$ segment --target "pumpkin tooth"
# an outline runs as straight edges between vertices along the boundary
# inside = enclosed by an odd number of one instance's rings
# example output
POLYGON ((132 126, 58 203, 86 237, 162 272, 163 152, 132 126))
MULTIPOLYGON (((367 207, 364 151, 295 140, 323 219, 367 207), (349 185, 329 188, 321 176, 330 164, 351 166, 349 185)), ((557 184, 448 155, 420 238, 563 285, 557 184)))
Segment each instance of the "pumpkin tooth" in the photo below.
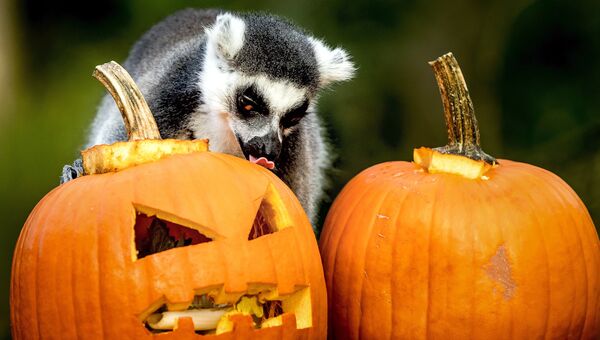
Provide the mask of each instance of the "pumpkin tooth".
POLYGON ((283 322, 283 319, 281 315, 278 316, 266 319, 261 323, 261 327, 259 328, 267 328, 272 327, 281 326, 283 322))
POLYGON ((216 335, 219 335, 224 333, 231 332, 233 329, 234 324, 232 320, 231 321, 230 316, 234 315, 238 315, 243 314, 235 310, 233 310, 224 314, 220 319, 217 324, 216 331, 216 335))

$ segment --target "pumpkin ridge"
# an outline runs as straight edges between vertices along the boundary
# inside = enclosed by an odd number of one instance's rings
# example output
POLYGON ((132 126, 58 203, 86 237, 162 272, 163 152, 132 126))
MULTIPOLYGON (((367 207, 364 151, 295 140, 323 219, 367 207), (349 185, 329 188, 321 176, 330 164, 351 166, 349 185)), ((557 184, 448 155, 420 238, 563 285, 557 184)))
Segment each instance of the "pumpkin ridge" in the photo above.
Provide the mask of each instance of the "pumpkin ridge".
MULTIPOLYGON (((130 293, 122 291, 123 281, 118 281, 119 292, 117 293, 110 289, 113 283, 107 277, 109 272, 114 271, 127 272, 131 251, 131 234, 129 226, 132 226, 132 218, 135 219, 135 214, 131 206, 121 207, 122 210, 115 212, 115 205, 108 201, 103 201, 97 206, 101 213, 96 215, 98 256, 97 267, 95 272, 98 278, 99 298, 100 303, 99 314, 103 331, 106 330, 106 334, 107 338, 114 338, 118 337, 117 332, 111 325, 116 321, 117 317, 114 317, 114 309, 103 307, 108 305, 112 307, 112 300, 117 295, 121 295, 126 297, 125 306, 131 306, 131 295, 122 293, 130 293), (121 257, 115 258, 105 251, 115 244, 120 242, 117 240, 123 240, 119 246, 120 249, 125 241, 128 252, 121 257), (107 217, 112 214, 116 215, 111 217, 116 218, 118 223, 127 226, 127 228, 122 228, 116 233, 109 231, 106 225, 107 217), (128 211, 126 215, 120 214, 124 211, 128 211)), ((119 184, 119 188, 110 187, 110 180, 117 177, 129 177, 132 173, 126 174, 112 173, 108 175, 89 177, 93 181, 99 182, 99 186, 104 185, 108 187, 106 194, 116 202, 127 201, 127 192, 136 192, 139 183, 135 181, 124 181, 119 184)))
MULTIPOLYGON (((345 273, 344 277, 341 281, 350 282, 349 278, 355 270, 353 263, 355 263, 355 259, 353 259, 347 263, 347 270, 343 273, 345 273)), ((372 193, 377 190, 373 189, 372 190, 365 192, 363 197, 359 200, 357 200, 357 205, 362 203, 363 205, 365 201, 369 202, 373 199, 377 199, 376 197, 372 198, 372 193)), ((358 210, 350 209, 350 213, 348 216, 348 220, 355 219, 359 219, 360 217, 355 215, 362 213, 358 210)), ((354 318, 352 314, 354 308, 347 308, 346 313, 345 320, 353 320, 354 318)), ((352 244, 347 248, 356 250, 356 239, 352 239, 352 244)), ((350 289, 349 293, 344 299, 351 299, 355 289, 350 289)), ((347 229, 350 223, 345 223, 344 234, 351 232, 347 229)), ((358 329, 352 329, 350 334, 358 332, 358 329)), ((336 267, 339 268, 337 265, 337 257, 336 260, 336 267)))
MULTIPOLYGON (((66 308, 62 309, 63 313, 69 313, 71 318, 76 319, 76 304, 79 302, 75 299, 77 288, 76 290, 77 282, 74 269, 77 267, 76 261, 79 257, 77 249, 71 245, 76 242, 75 235, 72 235, 68 238, 63 238, 63 242, 65 242, 64 251, 67 253, 62 263, 62 267, 66 272, 70 272, 68 279, 60 282, 58 286, 62 290, 64 289, 65 293, 61 294, 64 300, 66 308)), ((82 326, 77 322, 71 327, 75 339, 82 338, 85 332, 79 328, 82 326)), ((74 220, 79 220, 81 213, 76 210, 72 212, 74 220)), ((58 306, 57 309, 62 310, 58 306)))
MULTIPOLYGON (((486 279, 491 279, 487 272, 491 265, 490 260, 497 254, 500 247, 506 246, 502 236, 498 237, 497 235, 502 235, 501 227, 499 223, 493 222, 483 225, 479 221, 477 225, 470 229, 472 236, 470 244, 470 248, 473 253, 471 265, 473 269, 470 279, 472 285, 470 289, 473 293, 470 301, 471 321, 469 337, 473 339, 485 338, 487 333, 485 328, 477 324, 480 319, 482 311, 478 304, 477 297, 487 292, 478 285, 478 275, 482 270, 486 275, 486 279), (482 255, 481 245, 491 238, 490 234, 495 236, 493 238, 500 240, 495 245, 490 247, 496 250, 490 254, 482 255)), ((477 198, 477 193, 485 190, 485 186, 489 184, 489 181, 477 180, 473 184, 466 187, 463 196, 467 201, 464 203, 468 205, 476 205, 480 207, 473 213, 473 220, 480 220, 481 216, 490 216, 490 220, 495 221, 498 219, 495 215, 496 211, 492 209, 496 204, 492 202, 488 203, 482 203, 489 197, 493 198, 497 197, 501 198, 501 194, 497 193, 490 193, 483 197, 477 198)), ((500 339, 508 339, 510 331, 509 327, 499 327, 500 328, 494 336, 500 339)), ((499 310, 498 301, 489 309, 494 309, 499 310)), ((494 176, 491 169, 489 174, 490 182, 494 176)), ((488 322, 493 323, 498 320, 492 319, 488 322)), ((505 301, 503 297, 500 303, 505 301)))
MULTIPOLYGON (((593 255, 585 257, 586 252, 590 247, 589 243, 584 247, 582 242, 582 253, 586 259, 585 263, 587 284, 586 287, 586 317, 582 332, 584 335, 589 334, 591 338, 598 337, 600 333, 592 334, 594 325, 600 324, 600 283, 597 276, 590 275, 589 269, 593 270, 597 273, 600 269, 600 263, 597 256, 595 258, 593 255), (590 306, 589 300, 587 298, 592 293, 592 300, 596 302, 590 306), (595 278, 597 281, 590 280, 590 278, 595 278), (594 291, 596 292, 594 300, 594 291), (590 287, 594 287, 591 290, 590 287)), ((588 236, 582 234, 581 230, 586 221, 581 219, 581 216, 577 224, 581 241, 585 240, 592 241, 593 237, 597 237, 597 234, 595 230, 586 230, 591 234, 589 238, 585 237, 581 240, 581 236, 588 236)), ((596 253, 600 253, 600 243, 595 241, 596 249, 596 253)), ((582 201, 577 197, 579 204, 584 207, 585 207, 582 201)), ((584 217, 591 223, 591 218, 589 215, 584 217)))
MULTIPOLYGON (((363 297, 365 293, 364 286, 365 278, 369 279, 366 270, 366 260, 364 256, 362 257, 356 257, 356 260, 352 263, 356 263, 357 260, 360 260, 361 266, 353 265, 350 267, 355 268, 365 268, 360 276, 360 283, 357 290, 361 297, 357 299, 358 306, 357 308, 360 312, 357 333, 357 337, 361 337, 362 328, 362 322, 360 322, 366 313, 363 313, 364 307, 363 301, 367 301, 363 297)), ((373 209, 374 216, 369 217, 372 223, 368 223, 372 231, 374 228, 374 224, 379 218, 378 212, 383 204, 390 195, 393 194, 393 190, 389 189, 380 197, 374 197, 374 199, 379 201, 368 206, 377 207, 377 209, 373 209)), ((368 251, 371 240, 378 236, 371 232, 366 233, 372 236, 365 240, 364 247, 366 252, 368 251)), ((373 179, 372 185, 383 185, 388 176, 383 176, 373 179)), ((392 164, 384 164, 383 167, 388 167, 392 164)), ((365 195, 365 197, 369 197, 369 195, 365 195)))
MULTIPOLYGON (((564 232, 564 225, 561 229, 563 237, 570 234, 575 234, 578 246, 579 258, 583 258, 584 282, 588 283, 588 275, 586 255, 584 251, 583 242, 582 243, 579 227, 578 229, 579 224, 573 215, 571 211, 568 211, 568 217, 571 222, 570 226, 574 226, 573 230, 564 232)), ((564 195, 560 195, 561 190, 551 181, 551 185, 547 186, 549 190, 551 190, 554 195, 556 200, 561 203, 561 206, 566 208, 572 204, 566 201, 564 195)), ((587 284, 584 287, 584 297, 583 301, 585 304, 585 309, 586 317, 583 324, 578 332, 580 337, 581 337, 587 321, 588 307, 588 289, 587 284)), ((574 312, 575 306, 572 306, 570 313, 570 321, 569 326, 567 329, 567 336, 571 336, 571 328, 573 325, 574 312)), ((576 272, 571 261, 568 266, 571 272, 570 278, 574 278, 576 272)), ((547 176, 552 174, 537 167, 534 167, 534 171, 538 172, 547 176)), ((566 248, 570 258, 577 258, 571 255, 570 247, 566 248)), ((577 296, 575 289, 571 300, 576 300, 577 296)), ((541 176, 536 176, 536 178, 543 178, 541 176)), ((579 280, 573 280, 576 282, 582 282, 579 280)))
MULTIPOLYGON (((50 263, 58 263, 58 258, 59 254, 53 254, 56 256, 50 257, 42 257, 40 247, 37 247, 37 251, 35 257, 36 277, 43 277, 40 272, 51 266, 47 265, 50 263)), ((50 215, 48 213, 61 206, 68 196, 68 191, 58 191, 50 202, 42 206, 41 216, 50 215)), ((56 305, 57 301, 49 301, 45 304, 39 304, 35 306, 37 319, 44 313, 54 313, 59 314, 60 310, 56 305), (45 312, 41 310, 45 308, 45 312)), ((54 236, 44 232, 53 221, 50 218, 41 229, 41 233, 37 233, 35 243, 36 244, 48 242, 48 239, 54 236)), ((56 290, 56 282, 57 278, 52 278, 48 280, 51 291, 56 290)), ((40 335, 43 333, 51 333, 49 332, 44 332, 44 328, 48 328, 48 325, 41 324, 39 328, 40 335)), ((37 288, 35 300, 38 300, 38 296, 44 296, 44 292, 37 288)))
MULTIPOLYGON (((474 294, 470 295, 469 303, 470 309, 469 318, 471 321, 469 324, 469 338, 472 339, 477 338, 473 335, 475 335, 475 324, 474 320, 476 320, 476 308, 477 302, 474 294)), ((469 232, 471 235, 470 249, 471 255, 471 268, 477 268, 476 243, 476 238, 478 235, 478 228, 470 228, 469 232)), ((468 280, 470 283, 469 291, 473 292, 477 292, 477 287, 476 283, 477 273, 475 269, 472 269, 468 278, 468 280)), ((473 187, 469 186, 467 190, 463 191, 463 197, 467 199, 473 198, 471 191, 473 187)))
MULTIPOLYGON (((399 238, 399 233, 405 231, 397 225, 402 222, 399 219, 400 212, 403 211, 408 198, 411 193, 410 191, 398 190, 404 192, 402 201, 397 208, 398 212, 394 216, 394 223, 389 223, 395 230, 391 239, 393 243, 396 243, 399 238)), ((395 296, 395 292, 391 287, 396 286, 398 275, 394 275, 394 271, 390 269, 390 282, 391 311, 396 310, 395 304, 397 305, 398 301, 403 302, 395 296)), ((399 257, 397 254, 401 248, 391 245, 391 256, 390 267, 396 268, 401 266, 396 262, 399 257)), ((394 319, 394 315, 390 312, 390 329, 389 334, 390 338, 397 338, 401 336, 396 333, 397 325, 394 319)), ((394 165, 405 166, 404 162, 393 162, 394 165)))
MULTIPOLYGON (((329 271, 332 284, 332 286, 334 285, 336 269, 338 269, 337 263, 338 257, 334 255, 335 256, 332 256, 333 259, 333 263, 331 263, 331 268, 329 271)), ((345 217, 343 223, 340 224, 344 227, 340 228, 341 232, 339 234, 338 240, 339 240, 346 230, 347 225, 348 225, 347 221, 350 219, 350 211, 355 210, 353 209, 347 209, 345 215, 342 215, 345 217)), ((352 205, 355 209, 360 203, 360 199, 354 199, 352 205)), ((339 252, 337 248, 335 248, 334 253, 335 253, 339 252)), ((354 197, 350 196, 348 196, 352 198, 354 197)))
MULTIPOLYGON (((351 213, 359 204, 363 203, 364 199, 369 196, 369 189, 360 197, 358 198, 348 194, 342 197, 348 198, 343 202, 334 202, 333 205, 346 204, 349 202, 352 204, 353 209, 347 209, 337 218, 342 220, 344 222, 339 224, 344 226, 337 231, 337 235, 332 232, 330 236, 325 235, 328 242, 320 243, 326 248, 330 243, 337 244, 342 236, 348 232, 346 229, 349 224, 348 222, 351 218, 351 213)), ((333 261, 327 259, 328 264, 326 266, 328 269, 326 275, 329 277, 326 282, 332 282, 331 286, 334 286, 337 277, 336 273, 339 269, 338 262, 339 257, 337 255, 339 248, 335 247, 330 257, 333 261)), ((354 187, 350 186, 344 191, 360 191, 359 186, 354 187)), ((376 166, 363 170, 361 174, 367 174, 373 171, 376 166)), ((362 178, 355 178, 350 182, 358 182, 362 180, 362 178)), ((336 322, 340 321, 330 315, 330 320, 336 322)), ((345 320, 348 320, 348 311, 346 308, 346 313, 345 320)), ((328 299, 334 294, 328 294, 328 299)), ((329 215, 327 219, 332 219, 329 215)))
MULTIPOLYGON (((395 226, 395 230, 392 237, 390 242, 396 242, 399 233, 401 228, 397 227, 398 223, 398 219, 401 211, 403 211, 407 199, 412 192, 411 191, 397 190, 398 191, 403 191, 403 196, 401 201, 396 208, 396 212, 393 214, 393 220, 390 216, 389 224, 393 227, 395 226)), ((389 285, 390 289, 390 310, 395 310, 394 306, 394 302, 398 303, 398 301, 393 294, 395 292, 390 287, 395 286, 394 275, 391 275, 391 281, 389 285)), ((390 273, 393 273, 393 268, 396 268, 397 266, 395 261, 398 257, 394 255, 398 248, 392 245, 391 250, 390 273)), ((389 330, 389 337, 392 338, 396 337, 394 330, 396 324, 394 321, 393 316, 390 312, 389 325, 390 325, 389 330)), ((398 165, 404 165, 399 163, 398 163, 398 165)))
MULTIPOLYGON (((544 235, 542 226, 538 218, 534 215, 533 219, 538 231, 539 237, 543 246, 545 258, 546 268, 546 286, 549 287, 551 286, 551 281, 550 264, 548 260, 549 253, 547 243, 544 235)), ((550 313, 546 312, 546 320, 544 324, 544 329, 542 333, 542 337, 546 338, 549 329, 550 313)), ((548 311, 553 307, 552 295, 549 288, 547 291, 548 311)), ((527 198, 528 196, 530 202, 535 202, 529 193, 527 193, 527 198)))
MULTIPOLYGON (((333 282, 336 276, 335 274, 339 268, 337 264, 338 258, 337 256, 332 256, 333 261, 330 265, 331 267, 329 271, 328 270, 330 279, 326 280, 329 282, 333 282)), ((345 230, 347 225, 347 221, 350 217, 350 209, 344 211, 345 215, 344 223, 340 224, 343 226, 339 229, 342 233, 346 231, 345 230)), ((353 206, 356 207, 360 203, 358 199, 354 199, 353 206)), ((330 286, 328 286, 328 294, 327 298, 330 299, 330 296, 334 295, 329 289, 330 286)), ((335 321, 339 321, 334 319, 330 314, 329 319, 335 321)), ((335 248, 334 252, 337 253, 339 249, 335 248)), ((330 285, 333 286, 334 284, 330 285)), ((341 232, 340 235, 341 238, 341 232)))
MULTIPOLYGON (((546 338, 548 333, 550 321, 550 314, 548 311, 552 310, 553 303, 550 289, 551 285, 551 275, 548 246, 546 241, 542 224, 536 214, 532 214, 532 225, 534 225, 543 250, 544 252, 543 256, 545 267, 545 282, 544 287, 546 299, 545 308, 543 308, 545 316, 545 320, 543 326, 543 330, 541 334, 541 338, 546 338)), ((533 179, 538 179, 534 176, 530 176, 524 169, 513 167, 510 170, 515 174, 517 174, 525 180, 531 181, 533 179)), ((524 193, 529 203, 535 205, 537 201, 533 198, 528 190, 524 192, 524 193)), ((511 337, 515 338, 515 330, 513 325, 514 313, 512 306, 511 307, 511 328, 512 332, 511 337)), ((510 183, 509 174, 502 180, 510 183)), ((505 185, 505 191, 509 191, 510 185, 505 185)), ((530 168, 529 164, 526 168, 530 168)), ((532 187, 536 187, 533 184, 532 187)))
MULTIPOLYGON (((12 262, 11 277, 18 275, 34 275, 34 282, 37 278, 37 270, 24 271, 22 262, 17 260, 25 250, 26 244, 34 245, 37 243, 29 240, 32 234, 36 236, 32 226, 36 224, 42 219, 40 211, 45 211, 44 207, 53 201, 49 198, 58 195, 58 189, 54 188, 41 200, 36 204, 31 213, 26 220, 23 228, 22 233, 28 237, 19 238, 16 243, 12 262)), ((20 298, 25 294, 29 295, 33 294, 33 301, 37 301, 37 289, 23 289, 24 284, 15 280, 11 280, 11 285, 10 296, 11 302, 18 291, 19 295, 18 304, 21 304, 22 300, 28 298, 20 298)), ((21 324, 19 315, 12 307, 10 312, 11 320, 11 332, 15 337, 19 336, 23 337, 26 335, 22 335, 21 328, 16 326, 21 324)), ((38 324, 31 325, 35 329, 32 332, 37 334, 38 338, 41 337, 38 324)), ((38 316, 36 304, 30 302, 29 307, 35 310, 34 315, 38 316)), ((35 261, 36 265, 28 267, 37 267, 37 252, 34 257, 32 253, 28 255, 35 261)))
MULTIPOLYGON (((18 294, 17 303, 19 308, 23 304, 28 305, 33 311, 29 317, 39 317, 38 306, 34 303, 28 303, 28 300, 37 301, 37 297, 38 293, 37 289, 27 289, 26 285, 20 282, 13 285, 18 287, 18 292, 15 293, 11 290, 11 300, 14 294, 18 294), (30 300, 27 295, 32 298, 30 300), (26 302, 22 303, 24 299, 26 302)), ((33 237, 37 240, 39 238, 31 226, 33 225, 33 221, 36 221, 42 217, 37 214, 32 218, 27 218, 25 231, 28 238, 23 240, 15 252, 13 259, 14 264, 17 260, 19 254, 25 251, 26 243, 36 244, 36 242, 29 241, 29 237, 33 237)), ((27 271, 19 264, 15 271, 13 266, 12 278, 16 275, 31 275, 36 282, 38 278, 37 270, 29 270, 27 271)), ((15 327, 13 323, 20 322, 21 317, 16 313, 11 310, 13 334, 25 338, 27 333, 23 334, 22 329, 15 327)), ((39 324, 34 324, 28 330, 32 336, 40 337, 39 324)), ((31 267, 36 268, 38 262, 37 251, 36 254, 29 254, 30 260, 35 263, 31 267)), ((34 210, 40 211, 42 204, 50 204, 47 202, 40 202, 34 210)), ((24 315, 22 319, 28 319, 24 315)), ((14 287, 11 282, 11 288, 14 287)))
MULTIPOLYGON (((95 246, 95 250, 94 258, 92 258, 92 263, 100 263, 100 259, 103 258, 102 254, 102 249, 100 246, 100 241, 102 230, 100 223, 99 215, 91 222, 95 230, 90 234, 94 235, 94 239, 93 246, 95 246)), ((103 280, 100 274, 100 265, 96 265, 94 269, 94 273, 97 278, 90 281, 96 285, 97 291, 97 306, 103 306, 103 286, 102 284, 103 280)), ((105 338, 106 334, 105 335, 106 324, 104 318, 104 312, 102 308, 98 307, 99 314, 97 318, 100 322, 101 327, 98 327, 100 332, 101 338, 105 338)), ((100 207, 101 211, 105 209, 104 203, 100 207)))
MULTIPOLYGON (((510 195, 512 191, 509 186, 503 186, 498 184, 495 189, 500 192, 494 197, 506 202, 506 207, 511 205, 510 195)), ((517 314, 513 305, 508 305, 509 323, 509 329, 507 333, 511 338, 515 338, 515 316, 517 314)), ((512 161, 508 164, 502 159, 502 166, 504 167, 508 166, 507 170, 505 167, 506 176, 500 177, 499 181, 510 182, 510 179, 506 178, 518 172, 514 167, 514 162, 512 161)), ((509 240, 507 234, 511 234, 513 230, 505 230, 505 226, 499 224, 498 227, 500 236, 499 239, 502 240, 502 244, 508 244, 509 240)), ((546 277, 545 289, 549 290, 549 266, 547 257, 544 257, 544 262, 546 277)), ((548 310, 550 307, 550 299, 549 294, 546 294, 544 310, 548 310)), ((544 251, 544 254, 547 254, 547 246, 542 242, 544 251)), ((548 321, 547 316, 543 327, 547 328, 548 321)), ((497 212, 498 218, 502 218, 502 215, 497 212)), ((519 289, 518 285, 515 290, 519 289)), ((498 181, 498 177, 496 177, 496 181, 498 181)), ((547 332, 544 329, 544 334, 547 332)), ((517 325, 519 321, 517 318, 517 325)), ((522 174, 518 175, 522 177, 522 174)), ((513 225, 509 226, 513 228, 513 225)), ((541 338, 545 338, 545 334, 544 336, 541 338)))
MULTIPOLYGON (((586 257, 582 250, 582 244, 579 232, 577 229, 565 232, 564 225, 560 233, 564 236, 567 235, 574 234, 578 245, 577 250, 579 257, 573 257, 570 247, 567 247, 569 258, 583 258, 584 280, 587 283, 587 275, 586 257)), ((571 306, 569 314, 569 324, 566 335, 571 337, 571 331, 574 324, 575 308, 576 308, 575 304, 571 306)), ((559 193, 554 185, 550 185, 549 188, 554 194, 556 198, 564 208, 569 205, 559 193)), ((570 278, 573 278, 576 283, 582 281, 575 279, 577 273, 574 267, 574 262, 571 261, 568 266, 570 270, 571 274, 570 278)), ((577 221, 573 218, 572 214, 569 210, 567 214, 569 220, 571 221, 571 227, 578 225, 577 221)), ((572 301, 580 300, 581 298, 577 292, 577 286, 572 293, 572 301)), ((587 284, 584 287, 584 293, 585 299, 584 299, 586 315, 587 315, 587 284)), ((580 338, 583 329, 585 326, 585 318, 581 329, 577 330, 580 338)))
MULTIPOLYGON (((586 327, 588 322, 588 318, 590 313, 588 299, 589 301, 589 286, 588 288, 589 277, 587 265, 588 259, 585 252, 580 230, 579 229, 580 224, 577 218, 573 216, 572 212, 569 212, 569 217, 574 223, 577 229, 575 231, 579 247, 578 251, 579 255, 583 260, 584 266, 584 279, 586 283, 584 286, 584 297, 583 302, 585 306, 584 308, 586 317, 585 318, 577 335, 581 338, 585 333, 586 327)), ((573 319, 576 313, 571 313, 571 323, 573 323, 573 319)), ((573 267, 572 263, 570 267, 573 267)))
MULTIPOLYGON (((422 193, 406 187, 404 183, 408 181, 413 182, 415 185, 425 179, 415 175, 413 167, 412 169, 413 164, 405 162, 394 162, 396 166, 401 166, 402 169, 407 168, 401 172, 406 176, 406 178, 393 176, 395 181, 397 181, 400 187, 396 187, 394 191, 403 193, 402 202, 396 207, 397 211, 394 215, 393 221, 395 221, 389 225, 395 229, 392 240, 395 245, 400 238, 399 234, 406 231, 405 226, 399 227, 403 221, 399 220, 401 211, 404 211, 407 202, 409 202, 409 198, 417 197, 422 199, 422 193)), ((398 275, 394 275, 394 270, 392 268, 399 268, 402 265, 398 263, 399 256, 397 255, 403 247, 391 245, 391 250, 390 273, 390 283, 391 311, 395 311, 399 302, 402 303, 402 299, 395 296, 393 287, 398 284, 397 281, 403 279, 398 275)), ((390 313, 390 337, 395 338, 406 336, 406 335, 396 333, 397 325, 398 323, 394 319, 392 313, 390 313)))
MULTIPOLYGON (((363 315, 365 315, 363 307, 363 298, 366 293, 364 289, 365 277, 368 279, 368 274, 365 269, 362 276, 360 274, 360 283, 358 291, 360 295, 358 301, 360 313, 357 333, 359 338, 361 337, 362 319, 363 315)), ((378 207, 373 211, 379 211, 381 207, 386 200, 389 196, 392 190, 390 190, 383 194, 380 198, 379 203, 372 205, 378 207)), ((368 251, 371 240, 377 236, 370 232, 367 233, 371 236, 365 241, 365 251, 368 251)), ((369 224, 373 230, 375 225, 373 225, 378 218, 377 214, 370 219, 374 220, 369 224)), ((366 264, 366 259, 362 256, 360 268, 365 268, 366 264)))
MULTIPOLYGON (((11 277, 15 277, 17 275, 21 275, 21 272, 24 271, 22 263, 16 260, 24 250, 27 238, 18 238, 13 256, 13 264, 11 272, 11 277)), ((37 294, 36 290, 29 290, 22 288, 23 283, 11 280, 11 285, 10 298, 12 303, 13 298, 17 291, 19 292, 19 299, 17 300, 17 304, 21 305, 21 300, 27 298, 21 298, 21 295, 28 294, 37 294)), ((17 325, 21 324, 19 314, 17 313, 11 308, 11 332, 14 337, 20 336, 23 337, 26 335, 22 335, 21 328, 16 326, 17 325)), ((37 215, 30 214, 25 223, 22 233, 29 236, 33 232, 31 226, 35 220, 41 218, 37 215)), ((38 212, 42 209, 42 205, 46 203, 42 200, 34 207, 33 211, 38 212)), ((37 325, 33 325, 34 329, 33 333, 37 333, 38 339, 40 336, 37 325)), ((37 277, 37 272, 33 270, 28 273, 34 276, 34 282, 37 277)), ((37 305, 31 303, 30 307, 36 310, 33 314, 37 314, 37 305)), ((37 264, 37 258, 33 257, 37 264)), ((34 295, 33 301, 37 300, 34 295)), ((48 195, 52 194, 53 190, 48 195)))
MULTIPOLYGON (((431 278, 431 270, 432 266, 431 257, 431 246, 434 227, 438 225, 434 222, 437 210, 436 206, 438 203, 439 199, 437 194, 440 189, 440 185, 439 182, 436 182, 436 186, 434 190, 433 199, 431 206, 431 214, 428 220, 430 221, 428 234, 427 239, 427 251, 426 251, 428 258, 427 263, 427 272, 426 276, 431 278)), ((427 295, 426 300, 427 300, 425 312, 425 337, 430 339, 430 331, 431 333, 430 325, 431 311, 433 299, 431 298, 432 292, 432 278, 427 281, 427 295)), ((446 244, 448 244, 448 240, 446 240, 446 244)))

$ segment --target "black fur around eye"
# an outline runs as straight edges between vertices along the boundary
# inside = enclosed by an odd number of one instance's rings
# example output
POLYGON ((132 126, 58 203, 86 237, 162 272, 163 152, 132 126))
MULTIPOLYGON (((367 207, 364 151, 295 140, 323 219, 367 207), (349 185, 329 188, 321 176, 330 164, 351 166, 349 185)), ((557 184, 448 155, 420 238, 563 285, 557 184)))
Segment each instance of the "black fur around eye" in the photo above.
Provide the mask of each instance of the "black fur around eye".
POLYGON ((306 116, 309 103, 307 100, 302 103, 302 105, 294 109, 289 112, 282 118, 280 123, 283 128, 289 128, 294 126, 298 124, 303 117, 306 116))
POLYGON ((249 117, 256 114, 266 114, 268 113, 265 109, 264 101, 262 99, 257 93, 253 87, 249 87, 238 95, 237 102, 237 109, 240 114, 245 117, 249 117))

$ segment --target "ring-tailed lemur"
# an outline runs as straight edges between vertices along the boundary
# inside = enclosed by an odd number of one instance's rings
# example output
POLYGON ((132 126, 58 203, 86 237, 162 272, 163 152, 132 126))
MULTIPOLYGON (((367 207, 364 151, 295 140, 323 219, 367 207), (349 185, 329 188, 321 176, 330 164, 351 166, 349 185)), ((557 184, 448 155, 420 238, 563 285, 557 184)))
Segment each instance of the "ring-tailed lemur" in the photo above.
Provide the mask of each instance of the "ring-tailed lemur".
MULTIPOLYGON (((123 65, 130 73, 145 97, 155 117, 162 137, 184 139, 209 138, 210 150, 243 157, 271 169, 294 191, 313 223, 315 218, 324 180, 324 169, 330 164, 320 120, 315 111, 318 91, 333 82, 351 79, 355 69, 346 52, 339 48, 332 49, 283 19, 266 14, 235 14, 212 10, 187 9, 173 14, 150 29, 133 47, 128 58, 123 65)), ((88 146, 115 142, 127 138, 121 117, 112 98, 107 94, 102 101, 92 127, 88 146)), ((62 178, 63 182, 78 176, 81 171, 79 160, 73 166, 65 166, 62 178)))

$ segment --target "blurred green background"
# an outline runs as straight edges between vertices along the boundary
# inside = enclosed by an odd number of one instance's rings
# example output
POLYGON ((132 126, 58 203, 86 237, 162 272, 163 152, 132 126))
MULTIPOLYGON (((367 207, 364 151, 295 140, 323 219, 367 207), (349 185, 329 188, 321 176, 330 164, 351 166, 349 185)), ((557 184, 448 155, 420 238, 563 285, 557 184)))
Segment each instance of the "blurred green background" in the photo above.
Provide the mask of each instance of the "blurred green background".
MULTIPOLYGON (((80 1, 0 0, 0 215, 3 220, 0 237, 0 338, 9 336, 8 295, 12 251, 22 225, 35 203, 57 184, 62 165, 70 162, 76 157, 104 89, 90 76, 94 66, 112 59, 122 62, 134 41, 154 23, 175 10, 187 7, 217 7, 234 10, 266 10, 288 17, 331 44, 344 46, 353 56, 359 68, 356 80, 339 86, 322 97, 320 109, 337 155, 328 197, 333 199, 344 183, 361 170, 375 163, 391 160, 411 160, 413 147, 443 145, 446 140, 440 98, 428 62, 450 50, 458 58, 468 83, 478 116, 484 149, 494 156, 531 163, 553 171, 571 185, 584 201, 597 225, 600 221, 600 21, 600 1, 545 1, 515 0, 465 1, 317 0, 289 2, 278 0, 237 1, 129 0, 80 1)), ((329 205, 329 201, 323 205, 322 215, 329 205)))

